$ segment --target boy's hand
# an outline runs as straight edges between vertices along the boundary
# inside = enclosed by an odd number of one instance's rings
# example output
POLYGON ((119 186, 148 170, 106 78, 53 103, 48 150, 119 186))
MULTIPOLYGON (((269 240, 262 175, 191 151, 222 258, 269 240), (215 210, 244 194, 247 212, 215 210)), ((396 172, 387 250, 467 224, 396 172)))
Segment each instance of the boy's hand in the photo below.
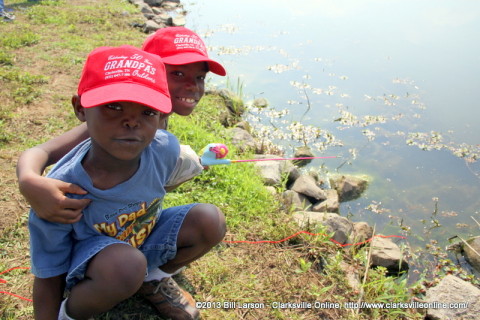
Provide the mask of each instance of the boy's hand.
POLYGON ((33 209, 39 217, 48 221, 67 224, 74 223, 80 220, 82 216, 82 210, 92 201, 89 199, 72 199, 65 196, 66 193, 79 194, 87 194, 87 192, 75 184, 69 183, 54 179, 41 176, 34 176, 20 182, 20 190, 33 209))

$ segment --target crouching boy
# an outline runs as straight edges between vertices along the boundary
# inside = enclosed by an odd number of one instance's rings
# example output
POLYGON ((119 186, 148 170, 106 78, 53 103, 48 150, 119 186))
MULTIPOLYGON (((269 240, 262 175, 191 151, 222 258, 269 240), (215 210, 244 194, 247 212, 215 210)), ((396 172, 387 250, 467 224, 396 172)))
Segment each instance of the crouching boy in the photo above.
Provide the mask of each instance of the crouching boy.
POLYGON ((74 224, 51 223, 40 218, 31 210, 29 219, 32 271, 35 276, 33 297, 35 318, 39 320, 48 319, 86 319, 110 309, 139 291, 154 304, 161 316, 174 319, 196 319, 199 315, 191 295, 179 287, 171 277, 179 269, 202 256, 223 239, 225 232, 225 218, 216 206, 208 204, 194 204, 162 209, 165 184, 173 173, 179 156, 178 140, 168 132, 157 129, 160 117, 171 112, 171 103, 165 75, 165 68, 159 57, 129 46, 101 47, 91 52, 86 61, 78 87, 78 93, 71 100, 77 118, 87 123, 90 138, 80 144, 59 161, 49 173, 49 177, 77 184, 89 193, 85 195, 69 195, 75 198, 87 198, 92 201, 83 211, 82 218, 74 224), (69 297, 63 300, 65 287, 69 297))

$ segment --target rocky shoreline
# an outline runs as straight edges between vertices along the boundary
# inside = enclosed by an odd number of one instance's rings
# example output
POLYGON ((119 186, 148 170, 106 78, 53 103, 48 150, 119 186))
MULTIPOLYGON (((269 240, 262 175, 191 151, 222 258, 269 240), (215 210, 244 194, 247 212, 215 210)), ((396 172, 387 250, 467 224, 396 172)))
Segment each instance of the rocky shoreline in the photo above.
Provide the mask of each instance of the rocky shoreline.
POLYGON ((170 26, 184 26, 186 21, 186 14, 187 14, 179 0, 171 0, 167 1, 157 0, 127 0, 131 3, 135 5, 139 8, 140 13, 142 13, 145 19, 144 24, 137 25, 135 26, 141 28, 144 33, 151 33, 159 29, 170 26))
MULTIPOLYGON (((286 212, 292 212, 292 218, 302 230, 315 232, 315 227, 320 224, 326 227, 327 232, 334 235, 330 239, 341 247, 353 245, 370 245, 370 265, 365 268, 385 267, 390 275, 395 276, 409 269, 408 261, 399 246, 389 237, 375 233, 373 228, 366 222, 353 222, 340 215, 339 208, 341 202, 353 200, 360 197, 368 186, 368 178, 350 175, 337 175, 325 178, 311 172, 303 173, 298 166, 288 159, 284 161, 263 161, 254 163, 267 189, 274 193, 282 203, 286 212), (282 190, 286 187, 285 191, 278 195, 277 190, 282 190)), ((480 309, 480 289, 469 282, 454 275, 447 275, 434 286, 426 290, 424 300, 415 299, 416 308, 426 309, 426 319, 476 319, 480 309)), ((241 152, 247 151, 254 152, 257 159, 276 158, 283 157, 276 154, 264 154, 265 147, 262 141, 256 138, 248 123, 242 120, 241 116, 245 109, 242 100, 233 93, 224 89, 207 91, 206 93, 224 98, 218 108, 224 108, 220 120, 224 125, 232 139, 232 144, 241 152)), ((352 288, 361 288, 361 282, 357 270, 344 262, 345 277, 352 288)), ((480 237, 474 241, 469 240, 469 251, 473 253, 469 261, 473 261, 476 249, 472 246, 480 244, 480 237)), ((465 244, 459 248, 466 253, 465 244)))

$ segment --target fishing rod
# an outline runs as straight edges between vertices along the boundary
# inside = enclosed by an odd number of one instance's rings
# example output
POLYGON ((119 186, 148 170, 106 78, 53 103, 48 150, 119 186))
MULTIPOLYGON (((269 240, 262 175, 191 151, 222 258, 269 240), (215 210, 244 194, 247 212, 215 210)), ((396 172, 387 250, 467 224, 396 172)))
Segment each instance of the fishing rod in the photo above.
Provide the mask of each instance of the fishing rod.
POLYGON ((223 165, 221 164, 228 165, 232 163, 248 162, 271 161, 299 160, 323 159, 338 158, 337 156, 309 157, 280 158, 256 159, 238 159, 234 160, 230 159, 225 159, 225 157, 228 153, 228 149, 226 145, 218 143, 212 143, 206 146, 200 159, 202 166, 223 165))

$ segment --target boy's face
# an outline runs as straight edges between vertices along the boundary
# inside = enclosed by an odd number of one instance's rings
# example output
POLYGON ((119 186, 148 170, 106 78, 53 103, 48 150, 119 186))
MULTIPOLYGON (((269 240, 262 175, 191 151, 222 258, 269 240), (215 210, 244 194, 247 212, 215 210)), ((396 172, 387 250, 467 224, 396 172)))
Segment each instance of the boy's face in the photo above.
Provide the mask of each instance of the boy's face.
POLYGON ((191 114, 194 109, 204 94, 204 84, 206 75, 208 71, 205 62, 197 62, 183 65, 173 65, 165 64, 168 84, 172 105, 172 111, 180 115, 185 116, 191 114))
POLYGON ((154 137, 159 122, 160 112, 143 105, 132 102, 115 102, 90 108, 84 108, 79 104, 80 99, 76 99, 78 100, 74 107, 77 117, 82 121, 86 121, 95 154, 99 156, 108 156, 118 160, 128 161, 133 160, 137 160, 144 149, 150 144, 154 137))

